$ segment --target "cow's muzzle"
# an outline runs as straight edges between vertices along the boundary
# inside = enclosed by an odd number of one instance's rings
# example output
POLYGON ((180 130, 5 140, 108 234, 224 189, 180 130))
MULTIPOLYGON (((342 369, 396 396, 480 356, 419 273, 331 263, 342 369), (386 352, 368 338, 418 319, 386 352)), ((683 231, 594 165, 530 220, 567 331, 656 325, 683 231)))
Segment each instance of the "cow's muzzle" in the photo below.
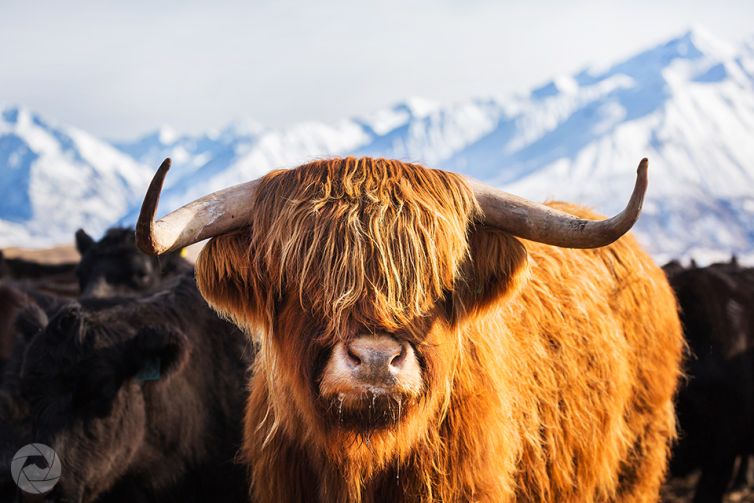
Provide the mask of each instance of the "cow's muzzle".
POLYGON ((393 395, 416 395, 422 390, 422 376, 421 369, 413 347, 408 342, 399 340, 387 334, 369 334, 358 336, 346 342, 340 342, 335 345, 323 373, 319 389, 324 397, 337 395, 347 400, 361 398, 365 393, 393 395))

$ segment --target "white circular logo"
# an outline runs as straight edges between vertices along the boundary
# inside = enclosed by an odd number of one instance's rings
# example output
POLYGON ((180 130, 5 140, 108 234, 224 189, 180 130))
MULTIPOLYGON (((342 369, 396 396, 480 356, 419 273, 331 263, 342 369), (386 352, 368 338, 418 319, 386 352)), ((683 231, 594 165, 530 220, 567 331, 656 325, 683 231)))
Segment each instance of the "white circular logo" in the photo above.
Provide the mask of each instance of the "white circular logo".
POLYGON ((60 478, 62 467, 60 459, 53 449, 42 443, 33 443, 24 446, 16 452, 11 463, 11 474, 16 484, 23 492, 31 494, 43 494, 52 490, 60 478))

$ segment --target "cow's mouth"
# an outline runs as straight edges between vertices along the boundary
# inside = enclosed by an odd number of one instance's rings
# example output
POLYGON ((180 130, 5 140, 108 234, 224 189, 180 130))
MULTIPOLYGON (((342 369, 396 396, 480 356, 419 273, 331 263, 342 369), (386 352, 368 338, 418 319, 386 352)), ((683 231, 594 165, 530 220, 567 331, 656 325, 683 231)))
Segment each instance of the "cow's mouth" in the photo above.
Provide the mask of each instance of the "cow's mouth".
POLYGON ((323 409, 329 424, 361 430, 370 430, 394 426, 400 422, 414 402, 418 399, 424 388, 422 372, 418 357, 412 345, 386 334, 370 334, 356 337, 346 342, 338 342, 327 356, 325 365, 320 378, 318 391, 323 404, 323 409))
POLYGON ((323 397, 325 401, 325 413, 330 424, 343 428, 356 430, 362 432, 393 427, 400 423, 414 405, 415 397, 404 393, 390 391, 375 387, 370 387, 358 392, 339 393, 328 397, 323 397))

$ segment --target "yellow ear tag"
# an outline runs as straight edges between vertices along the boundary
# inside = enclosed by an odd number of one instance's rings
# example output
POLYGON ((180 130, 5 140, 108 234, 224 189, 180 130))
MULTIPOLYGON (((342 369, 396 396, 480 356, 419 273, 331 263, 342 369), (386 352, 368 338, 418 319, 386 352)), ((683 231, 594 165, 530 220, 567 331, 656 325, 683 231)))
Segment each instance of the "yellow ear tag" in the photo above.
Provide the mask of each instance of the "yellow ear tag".
POLYGON ((187 251, 185 247, 183 248, 182 248, 180 252, 180 256, 184 258, 187 256, 187 251))

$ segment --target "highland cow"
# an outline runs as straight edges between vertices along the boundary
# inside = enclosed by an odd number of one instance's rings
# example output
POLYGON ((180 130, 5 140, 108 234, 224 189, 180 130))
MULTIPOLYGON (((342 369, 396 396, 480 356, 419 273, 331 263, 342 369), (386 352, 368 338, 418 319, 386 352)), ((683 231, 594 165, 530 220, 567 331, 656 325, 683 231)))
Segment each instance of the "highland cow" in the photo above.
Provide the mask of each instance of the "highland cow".
POLYGON ((213 236, 198 258, 196 273, 199 289, 211 305, 260 341, 246 408, 244 454, 252 475, 251 498, 258 502, 356 502, 657 501, 675 425, 672 400, 679 372, 682 338, 675 300, 664 275, 630 236, 622 237, 637 219, 646 187, 646 160, 640 164, 636 187, 626 210, 611 219, 595 221, 596 215, 570 204, 539 205, 452 174, 398 161, 348 158, 313 162, 206 196, 154 222, 154 215, 169 162, 163 163, 147 192, 137 228, 137 241, 143 250, 158 254, 213 236))

